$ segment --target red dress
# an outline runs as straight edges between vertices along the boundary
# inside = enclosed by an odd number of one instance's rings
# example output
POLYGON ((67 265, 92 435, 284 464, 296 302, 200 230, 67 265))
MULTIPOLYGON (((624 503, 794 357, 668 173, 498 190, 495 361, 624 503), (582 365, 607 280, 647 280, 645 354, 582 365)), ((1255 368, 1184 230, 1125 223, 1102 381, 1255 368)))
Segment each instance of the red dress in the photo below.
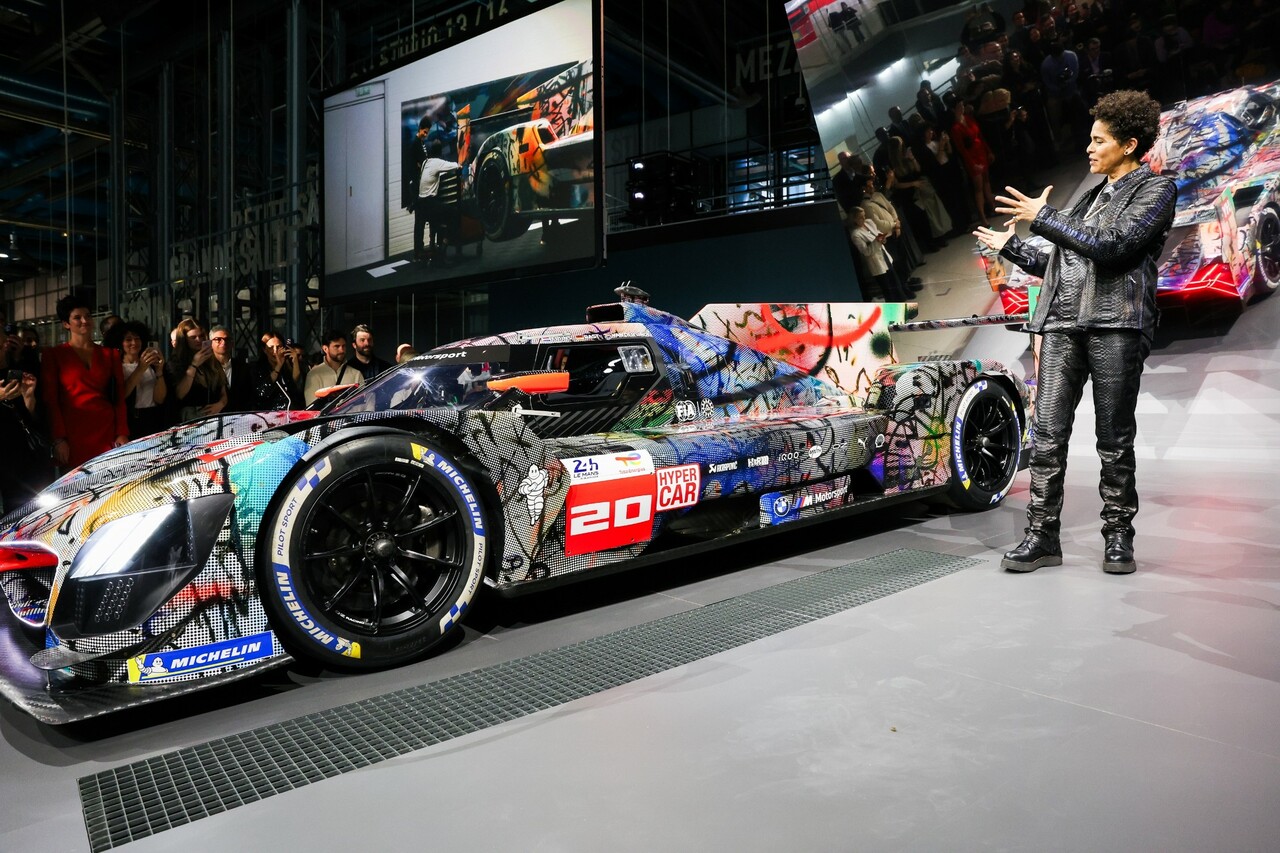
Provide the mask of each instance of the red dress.
POLYGON ((971 179, 980 182, 991 161, 991 154, 978 124, 972 117, 965 115, 962 119, 954 122, 951 129, 951 135, 955 144, 954 148, 959 154, 971 179))
POLYGON ((41 389, 47 411, 51 440, 66 439, 71 455, 66 469, 77 467, 89 459, 114 447, 116 436, 128 436, 127 412, 123 392, 124 384, 121 359, 118 352, 94 344, 89 368, 68 343, 45 350, 42 354, 42 370, 41 389), (108 401, 107 392, 112 380, 115 384, 115 404, 108 401))

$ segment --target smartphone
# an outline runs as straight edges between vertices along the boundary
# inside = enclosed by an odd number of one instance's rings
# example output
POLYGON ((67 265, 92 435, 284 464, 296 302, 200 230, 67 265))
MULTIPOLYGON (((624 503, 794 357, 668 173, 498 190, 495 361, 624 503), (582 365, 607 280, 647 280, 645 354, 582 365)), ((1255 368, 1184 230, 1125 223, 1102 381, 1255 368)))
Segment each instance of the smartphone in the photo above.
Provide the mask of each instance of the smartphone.
POLYGON ((9 369, 6 374, 4 382, 21 382, 24 374, 21 369, 9 369))
POLYGON ((211 349, 212 345, 211 341, 207 339, 202 341, 201 348, 204 349, 211 349))
POLYGON ((159 341, 149 341, 146 348, 152 350, 159 350, 159 341))

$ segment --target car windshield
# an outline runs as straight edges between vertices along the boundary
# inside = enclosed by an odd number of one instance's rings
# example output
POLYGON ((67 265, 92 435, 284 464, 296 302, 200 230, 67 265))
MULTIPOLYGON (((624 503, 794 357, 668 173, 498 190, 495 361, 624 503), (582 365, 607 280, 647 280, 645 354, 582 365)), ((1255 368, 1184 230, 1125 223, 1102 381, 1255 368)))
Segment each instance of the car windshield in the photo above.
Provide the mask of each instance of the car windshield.
POLYGON ((487 387, 488 380, 532 370, 536 347, 516 345, 480 347, 432 352, 416 358, 385 373, 324 409, 324 414, 347 414, 443 407, 461 410, 479 407, 496 397, 487 387))

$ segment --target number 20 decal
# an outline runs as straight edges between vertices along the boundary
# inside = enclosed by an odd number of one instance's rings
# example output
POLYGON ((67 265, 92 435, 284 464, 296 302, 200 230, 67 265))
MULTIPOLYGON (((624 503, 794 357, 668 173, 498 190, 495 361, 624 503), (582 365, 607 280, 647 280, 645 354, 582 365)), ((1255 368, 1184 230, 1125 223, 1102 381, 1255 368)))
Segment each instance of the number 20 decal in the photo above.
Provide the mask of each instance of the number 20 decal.
POLYGON ((617 528, 646 523, 652 520, 653 514, 652 510, 653 500, 652 495, 637 495, 617 499, 611 503, 607 501, 594 502, 571 507, 569 517, 569 536, 576 536, 602 532, 612 528, 617 528))

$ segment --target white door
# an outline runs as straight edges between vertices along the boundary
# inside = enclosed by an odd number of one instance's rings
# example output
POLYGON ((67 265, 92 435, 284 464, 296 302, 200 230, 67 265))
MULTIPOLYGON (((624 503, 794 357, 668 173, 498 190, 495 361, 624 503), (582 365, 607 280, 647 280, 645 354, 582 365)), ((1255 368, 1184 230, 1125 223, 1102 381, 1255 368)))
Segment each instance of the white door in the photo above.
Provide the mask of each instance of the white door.
POLYGON ((332 273, 383 260, 386 256, 386 197, 387 189, 385 101, 379 88, 370 96, 326 109, 324 122, 325 214, 325 271, 332 273))

